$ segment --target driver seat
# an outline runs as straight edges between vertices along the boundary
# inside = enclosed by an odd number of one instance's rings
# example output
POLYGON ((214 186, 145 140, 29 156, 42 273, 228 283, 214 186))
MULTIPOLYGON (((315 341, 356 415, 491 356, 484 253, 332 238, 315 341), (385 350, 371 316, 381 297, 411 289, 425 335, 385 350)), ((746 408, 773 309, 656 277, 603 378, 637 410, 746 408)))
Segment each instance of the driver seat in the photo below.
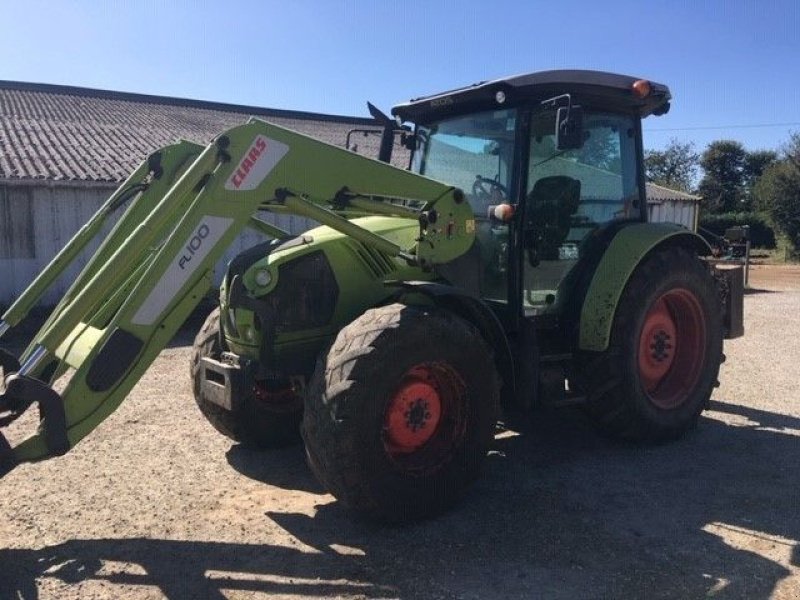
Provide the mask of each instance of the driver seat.
POLYGON ((559 175, 539 178, 526 200, 525 236, 531 236, 528 241, 529 247, 539 260, 557 260, 559 256, 559 248, 567 238, 571 225, 572 216, 577 212, 580 203, 581 181, 567 176, 559 175))

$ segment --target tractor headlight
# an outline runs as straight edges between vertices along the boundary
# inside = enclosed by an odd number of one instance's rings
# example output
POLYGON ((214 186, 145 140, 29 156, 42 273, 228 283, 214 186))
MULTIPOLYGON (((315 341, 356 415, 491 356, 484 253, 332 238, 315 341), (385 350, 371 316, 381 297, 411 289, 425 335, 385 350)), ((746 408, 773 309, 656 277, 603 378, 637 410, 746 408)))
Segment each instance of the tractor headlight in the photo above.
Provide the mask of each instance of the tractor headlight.
POLYGON ((267 269, 258 269, 255 274, 255 281, 259 287, 265 287, 269 285, 272 279, 271 272, 267 269))

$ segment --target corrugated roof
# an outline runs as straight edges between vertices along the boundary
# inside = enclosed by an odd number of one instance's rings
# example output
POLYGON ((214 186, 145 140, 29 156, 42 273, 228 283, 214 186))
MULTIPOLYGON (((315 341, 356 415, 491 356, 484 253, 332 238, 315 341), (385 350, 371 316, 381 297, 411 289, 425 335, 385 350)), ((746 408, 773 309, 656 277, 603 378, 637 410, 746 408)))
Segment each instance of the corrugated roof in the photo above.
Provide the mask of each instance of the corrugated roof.
MULTIPOLYGON (((7 81, 0 81, 0 179, 108 182, 120 182, 151 152, 180 138, 206 143, 223 131, 244 122, 253 115, 342 147, 349 129, 375 126, 373 119, 292 111, 72 87, 7 81)), ((377 155, 379 136, 358 137, 359 151, 371 156, 377 155)))
POLYGON ((678 201, 687 202, 685 201, 699 202, 703 197, 668 188, 652 183, 647 182, 646 185, 646 193, 648 201, 678 201))

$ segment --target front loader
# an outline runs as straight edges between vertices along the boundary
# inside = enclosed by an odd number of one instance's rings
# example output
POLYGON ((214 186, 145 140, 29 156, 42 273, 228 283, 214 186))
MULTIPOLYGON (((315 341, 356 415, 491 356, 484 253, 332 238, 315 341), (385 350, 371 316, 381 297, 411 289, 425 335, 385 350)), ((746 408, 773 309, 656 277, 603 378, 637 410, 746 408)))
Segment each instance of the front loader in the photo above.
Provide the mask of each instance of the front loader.
POLYGON ((222 281, 219 303, 196 338, 190 367, 196 403, 214 427, 238 443, 273 448, 303 437, 311 469, 327 489, 356 512, 381 520, 402 521, 433 515, 451 505, 480 471, 501 410, 516 411, 543 404, 582 404, 604 432, 641 442, 678 437, 695 424, 716 383, 724 339, 743 334, 741 272, 717 272, 701 258, 711 251, 699 236, 678 226, 647 223, 640 119, 668 111, 670 96, 667 86, 620 75, 586 71, 551 71, 483 83, 396 106, 391 119, 370 107, 383 131, 379 162, 256 119, 225 132, 204 148, 184 141, 151 154, 1 318, 0 335, 18 323, 115 210, 128 203, 124 214, 20 357, 1 352, 5 389, 0 398, 0 426, 17 419, 33 402, 40 405, 39 431, 13 447, 0 435, 1 470, 66 453, 113 411, 212 286, 213 266, 242 228, 253 227, 272 238, 233 258, 222 281), (301 215, 319 221, 320 226, 295 237, 257 217, 260 211, 301 215), (388 165, 392 140, 399 138, 411 153, 408 171, 388 165), (57 379, 68 380, 59 394, 52 388, 57 379))

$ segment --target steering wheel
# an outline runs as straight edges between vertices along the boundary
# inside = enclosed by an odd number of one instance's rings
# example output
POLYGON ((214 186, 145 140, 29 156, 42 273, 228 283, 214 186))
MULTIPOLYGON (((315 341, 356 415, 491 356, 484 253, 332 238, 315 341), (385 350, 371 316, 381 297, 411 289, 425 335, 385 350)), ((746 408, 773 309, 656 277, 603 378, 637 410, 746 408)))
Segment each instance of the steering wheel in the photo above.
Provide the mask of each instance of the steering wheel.
POLYGON ((499 203, 494 196, 495 192, 499 192, 502 196, 501 200, 507 198, 507 188, 497 180, 483 177, 477 174, 472 187, 472 194, 475 199, 485 204, 495 203, 499 203))

